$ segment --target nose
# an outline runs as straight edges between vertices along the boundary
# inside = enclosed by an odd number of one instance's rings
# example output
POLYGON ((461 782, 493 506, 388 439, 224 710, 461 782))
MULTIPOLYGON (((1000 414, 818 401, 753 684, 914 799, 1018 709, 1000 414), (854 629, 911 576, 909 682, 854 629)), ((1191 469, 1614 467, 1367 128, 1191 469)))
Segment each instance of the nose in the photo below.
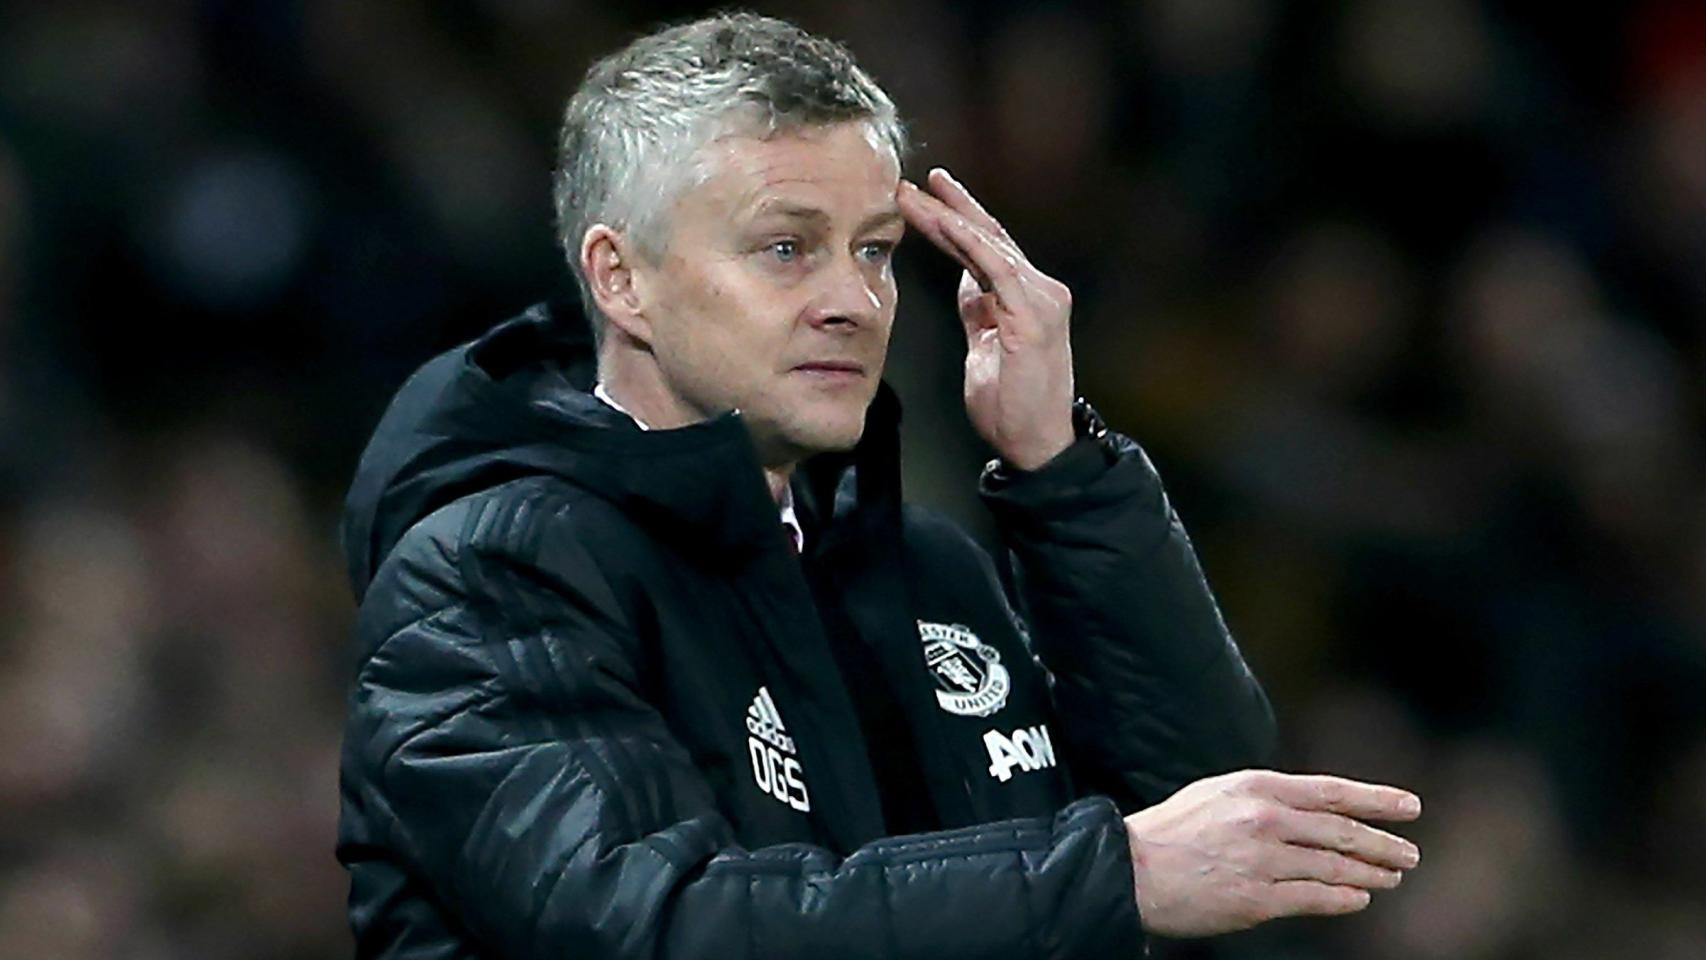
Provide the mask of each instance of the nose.
POLYGON ((871 266, 861 264, 855 256, 850 254, 835 259, 833 264, 822 271, 822 284, 807 311, 807 320, 815 327, 837 328, 852 331, 879 321, 882 316, 884 274, 871 266))

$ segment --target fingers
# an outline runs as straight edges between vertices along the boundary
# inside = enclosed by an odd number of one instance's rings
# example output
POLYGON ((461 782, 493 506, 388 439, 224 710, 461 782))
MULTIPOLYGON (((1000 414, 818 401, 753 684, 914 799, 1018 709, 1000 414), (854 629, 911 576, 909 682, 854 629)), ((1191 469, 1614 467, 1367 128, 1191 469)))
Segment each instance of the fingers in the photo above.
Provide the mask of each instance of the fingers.
POLYGON ((927 180, 932 192, 948 206, 1008 244, 1013 245, 1012 239, 1005 229, 958 180, 944 168, 936 167, 929 172, 927 180))
POLYGON ((967 255, 971 264, 968 268, 985 291, 993 290, 1009 304, 1015 306, 1025 302, 1024 280, 1021 271, 1026 264, 1005 245, 1000 244, 983 229, 956 213, 951 213, 940 220, 944 233, 954 245, 967 255))
POLYGON ((1313 880, 1336 886, 1355 887, 1368 890, 1385 890, 1395 888, 1401 883, 1403 874, 1400 870, 1382 868, 1355 858, 1326 850, 1292 846, 1284 846, 1275 854, 1273 862, 1275 880, 1313 880))
POLYGON ((1064 284, 1039 272, 1026 258, 1001 227, 973 198, 941 170, 933 171, 935 189, 943 196, 935 195, 906 180, 901 180, 896 197, 906 221, 961 265, 975 283, 975 291, 963 283, 959 292, 960 312, 966 322, 968 337, 982 335, 992 326, 998 328, 1003 346, 1016 350, 1025 344, 1049 341, 1066 330, 1071 308, 1071 292, 1064 284), (992 293, 994 297, 977 308, 980 295, 992 293))
POLYGON ((901 210, 910 224, 973 275, 980 288, 986 292, 995 288, 995 273, 1013 266, 1012 262, 997 249, 995 239, 942 201, 908 181, 903 180, 897 194, 901 210))
POLYGON ((998 321, 986 310, 977 309, 976 304, 987 293, 970 270, 962 270, 960 282, 957 291, 956 299, 962 315, 969 327, 974 326, 980 331, 991 326, 998 326, 998 321))
POLYGON ((901 180, 897 195, 899 206, 908 223, 926 237, 940 250, 958 262, 967 272, 972 274, 984 290, 988 289, 987 280, 976 275, 976 269, 968 254, 951 238, 947 235, 940 222, 946 207, 936 198, 932 197, 909 181, 901 180))
POLYGON ((1279 881, 1273 885, 1267 912, 1270 919, 1284 916, 1313 915, 1331 916, 1355 913, 1367 907, 1370 901, 1370 893, 1365 889, 1333 885, 1311 880, 1279 881))
POLYGON ((897 189, 896 198, 901 211, 909 225, 923 233, 936 245, 949 255, 959 259, 962 254, 946 238, 939 224, 944 215, 953 214, 952 210, 938 198, 928 193, 911 181, 902 179, 897 189))
POLYGON ((1421 800, 1414 793, 1394 787, 1367 783, 1327 775, 1294 775, 1273 773, 1262 779, 1261 786, 1274 798, 1297 809, 1330 812, 1358 818, 1385 821, 1412 821, 1421 814, 1421 800))
POLYGON ((1373 865, 1401 870, 1415 867, 1420 861, 1420 850, 1410 841, 1343 816, 1309 811, 1293 811, 1292 815, 1282 818, 1279 830, 1281 839, 1292 843, 1346 854, 1373 865))

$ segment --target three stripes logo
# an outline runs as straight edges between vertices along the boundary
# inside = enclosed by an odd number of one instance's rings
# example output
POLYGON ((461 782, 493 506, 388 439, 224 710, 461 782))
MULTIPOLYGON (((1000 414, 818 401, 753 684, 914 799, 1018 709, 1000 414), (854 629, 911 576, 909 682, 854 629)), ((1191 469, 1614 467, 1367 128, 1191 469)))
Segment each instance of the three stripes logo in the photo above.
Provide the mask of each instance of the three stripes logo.
POLYGON ((794 741, 786 732, 777 708, 766 687, 761 686, 747 712, 745 721, 749 734, 749 753, 756 784, 760 790, 800 812, 810 812, 809 796, 802 778, 802 769, 797 759, 794 741))

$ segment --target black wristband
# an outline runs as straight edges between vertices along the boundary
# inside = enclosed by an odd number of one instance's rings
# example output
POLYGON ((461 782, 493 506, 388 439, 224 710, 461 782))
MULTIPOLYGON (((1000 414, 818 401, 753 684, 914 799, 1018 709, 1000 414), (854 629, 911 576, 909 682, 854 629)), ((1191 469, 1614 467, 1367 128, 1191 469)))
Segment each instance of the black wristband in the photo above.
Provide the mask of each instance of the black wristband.
POLYGON ((1074 402, 1072 408, 1072 422, 1076 438, 1081 439, 1089 439, 1105 446, 1109 443, 1109 427, 1096 409, 1083 397, 1078 397, 1074 402))

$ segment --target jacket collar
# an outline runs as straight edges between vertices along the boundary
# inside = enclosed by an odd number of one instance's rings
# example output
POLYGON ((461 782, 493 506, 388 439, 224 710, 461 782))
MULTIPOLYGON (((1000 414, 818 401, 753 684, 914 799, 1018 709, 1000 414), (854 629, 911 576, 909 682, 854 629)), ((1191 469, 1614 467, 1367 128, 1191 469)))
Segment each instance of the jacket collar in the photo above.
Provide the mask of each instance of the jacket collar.
MULTIPOLYGON (((543 305, 503 324, 466 348, 462 372, 471 399, 500 406, 516 435, 499 441, 525 440, 523 451, 541 445, 557 447, 559 455, 543 457, 541 465, 624 507, 658 534, 723 555, 767 548, 787 541, 778 534, 777 513, 743 418, 734 411, 676 430, 646 431, 590 394, 596 370, 591 336, 578 312, 543 305)), ((828 498, 798 497, 800 511, 813 510, 813 530, 877 522, 900 507, 899 399, 885 382, 868 408, 863 436, 853 451, 811 457, 796 470, 793 486, 797 492, 835 492, 828 498)))

